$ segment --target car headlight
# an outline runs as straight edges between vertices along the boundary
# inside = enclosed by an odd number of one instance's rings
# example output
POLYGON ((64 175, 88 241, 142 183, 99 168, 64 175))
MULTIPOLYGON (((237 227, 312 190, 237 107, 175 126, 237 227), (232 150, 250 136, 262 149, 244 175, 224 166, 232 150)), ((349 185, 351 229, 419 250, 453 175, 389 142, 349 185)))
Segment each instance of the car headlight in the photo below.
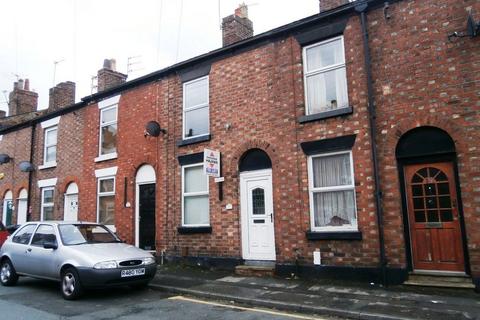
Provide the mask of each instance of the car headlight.
POLYGON ((105 262, 100 262, 94 265, 93 268, 96 269, 112 269, 117 268, 117 263, 114 261, 103 261, 105 262))
POLYGON ((156 263, 155 259, 152 257, 148 257, 143 259, 143 264, 146 265, 156 263))

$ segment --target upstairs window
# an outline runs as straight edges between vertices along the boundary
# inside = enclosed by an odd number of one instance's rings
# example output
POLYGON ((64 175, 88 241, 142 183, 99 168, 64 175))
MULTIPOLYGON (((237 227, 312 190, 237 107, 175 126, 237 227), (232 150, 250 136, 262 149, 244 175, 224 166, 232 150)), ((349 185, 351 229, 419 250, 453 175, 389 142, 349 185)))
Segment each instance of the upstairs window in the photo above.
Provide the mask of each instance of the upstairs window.
POLYGON ((350 151, 316 155, 309 157, 309 179, 310 199, 311 227, 312 231, 342 231, 357 230, 357 224, 356 209, 354 176, 353 171, 352 156, 350 151))
POLYGON ((117 104, 109 107, 100 110, 100 139, 99 154, 100 156, 112 154, 116 154, 117 150, 117 104))
POLYGON ((184 83, 183 86, 183 138, 186 139, 210 134, 209 133, 209 77, 207 76, 184 83))
POLYGON ((316 114, 344 108, 348 108, 348 96, 346 74, 344 47, 343 36, 340 36, 308 46, 303 49, 304 75, 304 80, 306 103, 306 111, 307 115, 316 114))
POLYGON ((57 137, 58 127, 54 127, 48 128, 44 130, 44 165, 52 164, 56 163, 57 147, 57 137))

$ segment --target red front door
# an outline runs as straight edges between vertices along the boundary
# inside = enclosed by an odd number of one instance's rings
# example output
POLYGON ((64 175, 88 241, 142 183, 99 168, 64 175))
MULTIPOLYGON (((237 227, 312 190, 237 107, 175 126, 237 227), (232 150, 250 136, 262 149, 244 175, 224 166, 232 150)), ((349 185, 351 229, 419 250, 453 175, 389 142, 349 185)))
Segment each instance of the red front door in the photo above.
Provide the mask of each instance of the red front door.
POLYGON ((415 270, 464 271, 464 253, 458 214, 456 189, 453 166, 451 162, 426 164, 405 166, 405 175, 408 210, 412 246, 413 266, 415 270))

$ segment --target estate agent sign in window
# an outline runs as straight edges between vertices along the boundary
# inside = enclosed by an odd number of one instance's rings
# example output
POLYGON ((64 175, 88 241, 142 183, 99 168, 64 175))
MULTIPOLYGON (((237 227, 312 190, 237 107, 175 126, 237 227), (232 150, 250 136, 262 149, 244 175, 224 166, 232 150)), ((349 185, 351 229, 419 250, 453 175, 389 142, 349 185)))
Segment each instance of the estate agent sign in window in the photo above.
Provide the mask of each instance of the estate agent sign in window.
POLYGON ((351 151, 333 153, 309 156, 309 179, 310 199, 311 225, 312 231, 332 231, 357 230, 354 178, 351 151))
POLYGON ((198 164, 190 165, 186 165, 182 167, 182 203, 183 201, 182 210, 183 213, 182 218, 182 226, 210 226, 209 215, 209 199, 208 176, 205 175, 203 171, 203 163, 198 164))
POLYGON ((346 74, 343 36, 340 36, 308 46, 303 49, 304 75, 304 80, 306 103, 306 111, 307 115, 315 114, 344 108, 348 108, 348 98, 346 74))
POLYGON ((187 82, 183 84, 183 138, 186 139, 210 134, 209 133, 209 78, 207 76, 187 82))

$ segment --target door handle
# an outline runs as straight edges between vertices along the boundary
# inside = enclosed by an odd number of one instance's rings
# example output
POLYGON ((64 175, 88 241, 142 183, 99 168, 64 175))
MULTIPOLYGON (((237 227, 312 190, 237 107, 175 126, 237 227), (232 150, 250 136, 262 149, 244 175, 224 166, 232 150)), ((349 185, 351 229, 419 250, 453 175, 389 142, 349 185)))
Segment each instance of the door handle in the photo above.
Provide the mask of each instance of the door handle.
POLYGON ((31 252, 32 250, 33 249, 29 248, 25 251, 27 252, 31 252))
POLYGON ((273 222, 273 213, 270 214, 271 222, 273 222))

